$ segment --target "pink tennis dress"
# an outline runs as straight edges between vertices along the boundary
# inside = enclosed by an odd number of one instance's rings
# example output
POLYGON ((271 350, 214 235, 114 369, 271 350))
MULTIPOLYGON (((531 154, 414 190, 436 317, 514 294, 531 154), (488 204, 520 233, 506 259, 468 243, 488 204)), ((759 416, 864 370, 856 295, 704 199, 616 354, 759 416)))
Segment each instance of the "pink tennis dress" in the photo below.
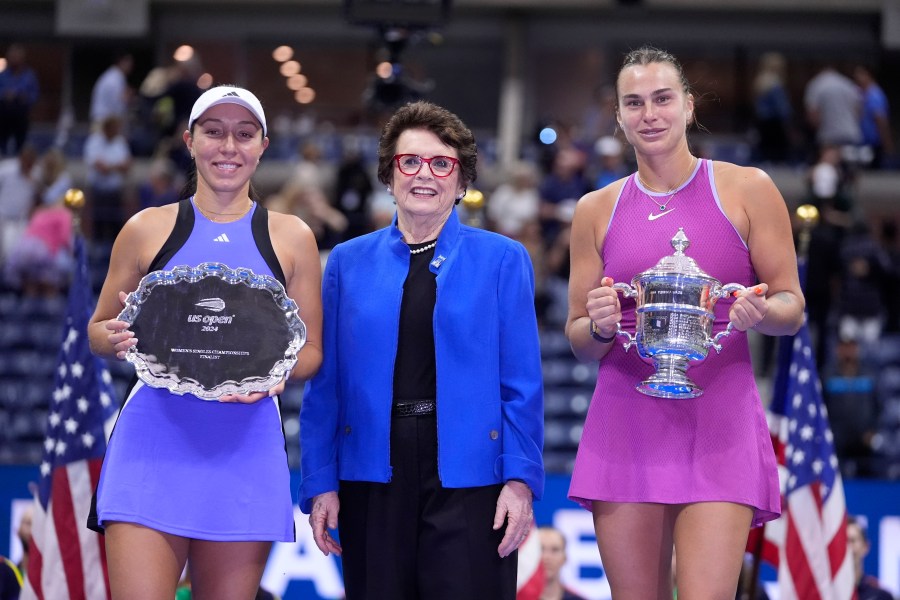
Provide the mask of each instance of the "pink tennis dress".
MULTIPOLYGON (((754 507, 754 527, 779 516, 781 508, 778 475, 772 443, 753 374, 746 333, 735 330, 722 340, 722 352, 711 349, 705 361, 692 363, 686 374, 705 391, 699 397, 688 399, 655 398, 636 391, 635 386, 653 373, 653 365, 642 361, 634 347, 625 353, 621 336, 599 364, 598 379, 579 446, 568 497, 589 509, 592 500, 676 504, 706 501, 728 501, 754 507)), ((723 211, 715 187, 711 162, 702 159, 693 174, 661 212, 657 199, 662 196, 645 189, 633 175, 627 180, 614 208, 602 251, 606 274, 618 282, 630 282, 634 276, 655 266, 662 257, 673 254, 671 239, 682 227, 691 244, 685 252, 700 268, 723 283, 739 283, 749 287, 757 282, 746 245, 723 211)), ((722 299, 716 304, 714 334, 726 328, 732 298, 722 299)), ((623 330, 635 332, 635 301, 621 297, 623 330)))

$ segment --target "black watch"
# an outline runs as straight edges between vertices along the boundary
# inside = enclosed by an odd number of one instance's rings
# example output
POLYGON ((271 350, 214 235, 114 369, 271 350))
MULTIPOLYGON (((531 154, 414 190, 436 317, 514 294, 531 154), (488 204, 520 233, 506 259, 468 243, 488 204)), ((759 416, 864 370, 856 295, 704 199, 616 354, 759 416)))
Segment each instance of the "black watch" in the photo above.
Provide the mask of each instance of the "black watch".
POLYGON ((592 338, 599 342, 604 343, 610 343, 615 340, 616 334, 606 337, 602 335, 595 322, 591 319, 590 326, 590 334, 592 338))

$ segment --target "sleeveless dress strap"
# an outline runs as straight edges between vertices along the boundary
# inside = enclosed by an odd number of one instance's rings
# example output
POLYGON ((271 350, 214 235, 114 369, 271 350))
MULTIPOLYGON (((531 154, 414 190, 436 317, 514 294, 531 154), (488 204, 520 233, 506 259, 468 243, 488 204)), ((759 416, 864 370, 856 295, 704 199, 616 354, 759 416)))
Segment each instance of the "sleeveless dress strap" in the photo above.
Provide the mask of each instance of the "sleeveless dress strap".
POLYGON ((252 215, 251 226, 252 234, 258 250, 275 277, 283 286, 286 286, 286 278, 277 257, 272 244, 268 226, 268 211, 264 207, 257 203, 256 209, 252 215))
POLYGON ((162 269, 175 254, 187 241, 193 229, 195 216, 190 198, 185 198, 179 202, 179 209, 175 224, 172 231, 160 250, 149 266, 148 272, 162 269))

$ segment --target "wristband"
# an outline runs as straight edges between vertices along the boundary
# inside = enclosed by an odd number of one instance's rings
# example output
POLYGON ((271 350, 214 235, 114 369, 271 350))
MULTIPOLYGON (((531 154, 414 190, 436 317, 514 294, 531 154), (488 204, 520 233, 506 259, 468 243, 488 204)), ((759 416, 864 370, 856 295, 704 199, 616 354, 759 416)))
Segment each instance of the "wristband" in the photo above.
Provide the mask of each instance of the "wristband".
POLYGON ((591 321, 590 326, 590 334, 592 338, 599 342, 604 343, 610 343, 615 340, 616 334, 614 334, 608 337, 603 336, 597 327, 595 322, 591 321))

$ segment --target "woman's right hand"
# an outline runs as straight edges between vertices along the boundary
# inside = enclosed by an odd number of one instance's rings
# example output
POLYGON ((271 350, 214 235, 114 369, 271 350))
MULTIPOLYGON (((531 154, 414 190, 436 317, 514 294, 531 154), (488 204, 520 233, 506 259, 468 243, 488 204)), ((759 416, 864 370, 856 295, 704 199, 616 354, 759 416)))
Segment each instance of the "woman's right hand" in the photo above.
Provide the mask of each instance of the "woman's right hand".
POLYGON ((326 557, 330 553, 340 556, 343 549, 327 530, 335 530, 338 526, 338 515, 340 507, 340 502, 336 491, 330 491, 316 496, 313 498, 309 521, 313 534, 315 543, 326 557))
POLYGON ((590 320, 594 323, 603 337, 612 337, 617 333, 618 324, 621 320, 621 307, 618 294, 612 286, 615 281, 610 277, 602 277, 599 287, 590 290, 587 295, 586 309, 590 320))
MULTIPOLYGON (((137 339, 129 328, 132 324, 125 321, 120 321, 117 319, 111 319, 102 325, 112 332, 107 337, 115 352, 118 359, 125 360, 125 351, 137 344, 137 339)), ((124 292, 119 292, 119 302, 125 309, 125 300, 129 296, 124 292)))
POLYGON ((105 327, 111 332, 108 336, 108 340, 113 347, 116 358, 122 360, 125 358, 126 352, 129 348, 137 344, 138 340, 134 336, 134 332, 129 329, 130 323, 123 321, 112 319, 105 322, 105 327))
MULTIPOLYGON (((110 319, 104 323, 107 330, 112 331, 108 336, 108 340, 113 347, 115 352, 116 358, 122 360, 125 358, 126 352, 129 348, 137 344, 138 339, 134 337, 134 332, 129 329, 131 323, 115 319, 110 319)), ((125 292, 119 291, 118 297, 121 304, 124 308, 127 295, 125 292)))

